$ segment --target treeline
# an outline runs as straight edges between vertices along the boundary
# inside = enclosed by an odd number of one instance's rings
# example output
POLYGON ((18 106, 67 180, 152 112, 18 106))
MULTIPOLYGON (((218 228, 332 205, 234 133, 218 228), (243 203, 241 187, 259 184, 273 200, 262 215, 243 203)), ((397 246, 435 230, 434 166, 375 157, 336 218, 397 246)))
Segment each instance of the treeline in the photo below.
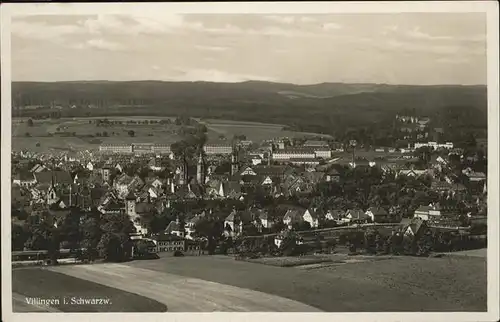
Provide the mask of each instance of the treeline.
MULTIPOLYGON (((128 216, 124 214, 114 214, 103 216, 96 210, 85 212, 73 207, 63 220, 58 221, 56 215, 49 211, 36 215, 26 216, 24 225, 12 224, 12 251, 31 250, 47 250, 50 259, 53 263, 57 262, 59 249, 69 249, 73 251, 84 249, 79 255, 79 259, 92 261, 99 258, 110 261, 124 261, 130 257, 132 246, 129 235, 136 231, 128 216)), ((17 213, 16 217, 22 216, 21 212, 17 213)))
MULTIPOLYGON (((204 83, 126 82, 68 82, 64 83, 13 83, 13 108, 34 105, 41 105, 48 108, 59 103, 65 108, 75 102, 81 102, 74 108, 61 110, 62 115, 68 117, 88 116, 187 115, 198 117, 215 118, 284 124, 293 130, 339 135, 349 129, 367 128, 369 139, 371 133, 391 128, 386 122, 402 111, 415 110, 438 121, 443 126, 453 130, 459 123, 464 129, 479 128, 486 128, 486 87, 474 86, 383 86, 372 92, 336 96, 322 99, 301 98, 290 99, 269 89, 274 87, 262 86, 258 83, 252 82, 237 84, 204 83), (88 108, 89 104, 98 108, 88 108)), ((48 110, 33 110, 13 109, 13 116, 32 116, 46 114, 48 110)), ((320 84, 322 93, 330 87, 334 93, 341 84, 320 84)), ((380 133, 380 139, 389 133, 380 133)), ((314 90, 308 86, 307 91, 314 90)))
POLYGON ((417 236, 405 235, 401 228, 395 228, 392 232, 383 234, 375 228, 342 232, 336 236, 327 238, 318 233, 307 241, 298 232, 288 231, 283 234, 279 247, 275 242, 275 236, 259 238, 225 238, 218 251, 223 254, 234 253, 239 258, 257 258, 263 256, 297 256, 315 253, 335 253, 339 245, 347 248, 350 254, 386 255, 403 256, 427 256, 437 252, 449 252, 481 248, 486 247, 487 242, 486 238, 479 238, 475 236, 465 235, 450 231, 441 231, 430 228, 423 224, 417 236))

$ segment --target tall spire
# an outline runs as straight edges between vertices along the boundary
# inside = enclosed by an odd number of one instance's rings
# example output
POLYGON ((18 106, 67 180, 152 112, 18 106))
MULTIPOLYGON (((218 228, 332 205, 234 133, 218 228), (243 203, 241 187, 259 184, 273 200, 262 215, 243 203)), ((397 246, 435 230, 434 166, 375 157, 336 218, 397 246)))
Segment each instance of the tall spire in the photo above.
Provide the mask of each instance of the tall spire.
POLYGON ((231 176, 232 176, 236 175, 239 169, 238 158, 238 154, 237 150, 234 150, 232 155, 231 158, 231 176))
POLYGON ((197 168, 197 183, 201 185, 204 184, 204 168, 203 155, 201 149, 200 151, 197 168))

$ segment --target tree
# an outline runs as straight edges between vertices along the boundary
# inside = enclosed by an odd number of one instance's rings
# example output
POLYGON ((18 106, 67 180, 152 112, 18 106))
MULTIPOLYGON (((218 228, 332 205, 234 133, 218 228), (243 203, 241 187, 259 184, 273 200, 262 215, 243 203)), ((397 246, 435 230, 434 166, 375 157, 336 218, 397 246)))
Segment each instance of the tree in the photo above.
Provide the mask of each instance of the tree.
POLYGON ((98 214, 89 213, 84 216, 81 220, 81 224, 79 226, 81 239, 80 246, 85 249, 85 257, 91 261, 98 256, 97 247, 99 242, 101 238, 102 233, 99 222, 98 218, 98 214))
POLYGON ((78 209, 72 208, 69 215, 65 217, 65 218, 60 228, 61 239, 67 243, 67 247, 72 250, 76 250, 76 249, 80 248, 81 237, 80 225, 82 213, 78 209))
POLYGON ((372 229, 368 229, 365 231, 364 238, 365 239, 364 243, 366 251, 369 254, 375 254, 376 252, 376 232, 372 229))
POLYGON ((34 125, 34 123, 32 119, 30 119, 32 118, 28 119, 27 124, 29 127, 33 127, 34 125))
POLYGON ((134 130, 130 130, 129 129, 128 134, 130 137, 134 137, 135 135, 135 131, 134 130))
POLYGON ((25 243, 25 247, 32 250, 47 250, 49 259, 54 263, 56 262, 58 257, 60 244, 60 234, 58 229, 54 227, 49 225, 46 221, 42 221, 34 224, 29 224, 28 228, 31 232, 31 236, 25 243))
POLYGON ((26 242, 29 238, 29 233, 25 228, 24 226, 15 224, 12 224, 11 231, 12 236, 11 237, 11 245, 12 251, 22 251, 26 242))

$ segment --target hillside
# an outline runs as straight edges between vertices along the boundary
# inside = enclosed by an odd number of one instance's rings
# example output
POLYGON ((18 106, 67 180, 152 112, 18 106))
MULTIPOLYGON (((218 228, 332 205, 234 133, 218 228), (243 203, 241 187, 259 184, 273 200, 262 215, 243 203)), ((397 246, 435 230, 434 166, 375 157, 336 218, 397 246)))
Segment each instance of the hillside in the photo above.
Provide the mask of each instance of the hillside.
POLYGON ((444 126, 451 118, 455 118, 455 125, 459 123, 467 128, 477 127, 486 128, 487 93, 486 86, 417 86, 401 85, 325 83, 313 85, 300 85, 254 81, 237 83, 185 82, 141 81, 119 82, 103 81, 83 82, 44 83, 38 82, 13 82, 12 87, 14 116, 31 116, 47 113, 47 109, 27 110, 18 108, 28 106, 78 106, 73 109, 62 109, 61 116, 148 115, 186 115, 210 118, 219 118, 285 124, 305 130, 319 130, 323 132, 342 131, 347 127, 365 126, 394 119, 396 113, 413 113, 417 115, 426 115, 438 120, 437 125, 444 126), (90 104, 95 108, 87 108, 90 104))

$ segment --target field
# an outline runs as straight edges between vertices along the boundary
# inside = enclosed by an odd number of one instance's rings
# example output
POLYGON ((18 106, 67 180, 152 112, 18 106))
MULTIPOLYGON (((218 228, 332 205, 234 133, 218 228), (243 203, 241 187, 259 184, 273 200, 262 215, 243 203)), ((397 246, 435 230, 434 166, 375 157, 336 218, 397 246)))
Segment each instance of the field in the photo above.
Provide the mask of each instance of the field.
POLYGON ((311 270, 277 267, 235 260, 229 257, 187 257, 183 258, 165 258, 155 261, 131 261, 130 266, 175 274, 245 288, 289 298, 318 308, 326 311, 486 311, 486 260, 482 258, 452 257, 434 258, 418 258, 400 257, 388 260, 360 262, 311 270), (446 284, 442 281, 454 281, 446 284))
POLYGON ((131 293, 73 277, 41 268, 24 268, 12 270, 13 312, 42 311, 85 312, 164 312, 168 310, 166 306, 152 299, 147 298, 131 293), (97 298, 110 299, 110 303, 106 305, 85 304, 77 305, 64 304, 62 298, 66 297, 70 303, 70 297, 97 298), (27 304, 25 298, 27 297, 36 297, 46 299, 48 298, 59 299, 60 304, 52 308, 41 308, 27 304))
MULTIPOLYGON (((103 264, 54 267, 49 269, 64 274, 52 275, 47 279, 39 272, 31 276, 21 276, 18 269, 14 276, 14 292, 21 294, 38 289, 50 289, 51 294, 61 293, 61 289, 69 288, 90 294, 94 284, 83 285, 67 280, 70 276, 77 281, 86 280, 153 299, 168 306, 168 312, 253 311, 314 311, 318 310, 331 312, 432 311, 442 312, 459 311, 486 311, 486 258, 445 256, 441 258, 423 258, 401 257, 372 260, 368 257, 360 256, 348 260, 292 267, 280 267, 236 260, 226 256, 195 256, 177 257, 163 256, 157 260, 134 261, 122 264, 103 264), (40 287, 41 280, 50 287, 40 287)), ((99 291, 99 295, 106 294, 99 291)))
POLYGON ((284 125, 276 124, 271 124, 252 122, 244 122, 225 120, 208 119, 202 121, 207 127, 209 131, 209 139, 218 139, 220 135, 224 135, 227 138, 232 138, 233 135, 245 135, 247 139, 256 142, 279 137, 287 137, 291 138, 296 137, 302 137, 319 136, 330 137, 327 135, 323 135, 312 133, 287 131, 283 129, 284 125))
MULTIPOLYGON (((87 150, 97 150, 100 144, 106 144, 121 143, 125 144, 136 143, 154 143, 169 144, 173 143, 181 138, 176 132, 180 127, 173 124, 129 124, 102 126, 98 126, 91 121, 105 117, 83 117, 79 118, 65 118, 57 120, 50 119, 40 120, 35 120, 33 126, 29 126, 26 118, 14 118, 12 124, 12 150, 28 150, 36 152, 59 152, 63 151, 72 152, 87 150), (75 133, 75 136, 51 136, 47 134, 57 132, 58 127, 63 132, 75 133), (134 138, 128 135, 129 129, 135 132, 134 138), (105 131, 107 136, 96 135, 105 131)), ((208 137, 211 142, 219 141, 222 134, 228 141, 235 135, 244 135, 250 140, 257 142, 278 137, 307 137, 315 135, 314 133, 283 131, 283 125, 210 119, 201 121, 208 127, 208 137)), ((124 121, 133 120, 138 121, 168 119, 173 119, 168 117, 146 116, 137 116, 121 117, 108 117, 107 120, 124 121)))
MULTIPOLYGON (((60 266, 52 269, 70 276, 87 280, 154 299, 168 306, 168 312, 211 312, 215 311, 226 312, 236 311, 241 312, 260 312, 281 311, 285 312, 298 311, 318 311, 317 309, 289 299, 252 290, 203 280, 171 273, 164 269, 158 271, 118 264, 100 264, 96 265, 60 266)), ((137 261, 140 262, 157 262, 157 259, 152 261, 137 261)), ((197 269, 204 269, 202 266, 197 269)))
MULTIPOLYGON (((97 150, 100 144, 106 144, 121 143, 125 144, 146 142, 151 143, 171 144, 180 139, 176 132, 179 127, 172 124, 130 124, 102 126, 98 126, 91 121, 98 118, 68 118, 56 120, 35 120, 33 126, 28 126, 26 119, 14 119, 12 125, 12 146, 13 150, 28 150, 38 152, 59 152, 64 151, 73 152, 85 150, 97 150), (57 132, 58 127, 62 131, 71 133, 75 133, 75 136, 48 136, 48 134, 57 132), (133 130, 136 134, 132 137, 128 135, 128 130, 133 130), (107 132, 108 136, 101 136, 96 133, 107 132), (26 136, 27 132, 31 136, 26 136), (95 137, 88 137, 91 135, 95 137)), ((169 119, 166 117, 143 116, 145 117, 118 117, 108 118, 108 120, 118 120, 126 122, 128 120, 140 121, 158 119, 169 119)))

